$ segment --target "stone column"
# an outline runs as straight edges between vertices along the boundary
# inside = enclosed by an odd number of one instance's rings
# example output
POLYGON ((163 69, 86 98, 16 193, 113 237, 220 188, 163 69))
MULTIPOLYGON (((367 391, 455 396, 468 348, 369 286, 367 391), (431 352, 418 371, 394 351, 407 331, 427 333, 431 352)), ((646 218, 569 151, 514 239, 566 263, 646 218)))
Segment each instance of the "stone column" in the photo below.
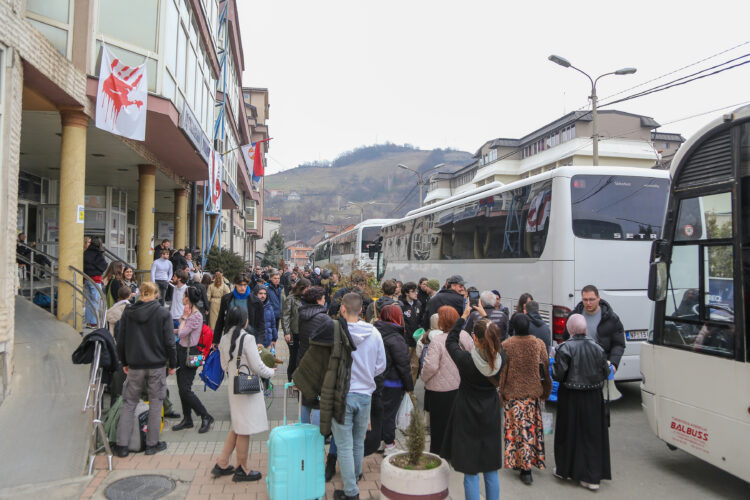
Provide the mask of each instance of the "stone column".
POLYGON ((203 235, 203 220, 204 214, 202 205, 199 205, 196 214, 196 246, 204 250, 203 235))
MULTIPOLYGON (((154 216, 155 202, 155 167, 152 165, 139 165, 138 227, 137 265, 139 270, 150 270, 154 259, 153 253, 154 243, 154 228, 155 220, 154 216)), ((150 275, 141 275, 145 281, 150 281, 150 275)))
POLYGON ((174 240, 173 244, 175 249, 184 248, 187 246, 187 208, 188 202, 187 197, 188 193, 186 189, 179 188, 174 190, 174 240))
MULTIPOLYGON (((73 282, 74 271, 70 270, 70 266, 83 271, 84 206, 85 202, 86 146, 88 116, 79 108, 64 108, 60 110, 62 123, 59 198, 59 278, 57 318, 76 328, 75 307, 76 296, 72 288, 65 281, 73 282)), ((80 274, 76 279, 81 289, 85 288, 80 274)), ((84 302, 80 300, 77 312, 82 315, 84 302)))

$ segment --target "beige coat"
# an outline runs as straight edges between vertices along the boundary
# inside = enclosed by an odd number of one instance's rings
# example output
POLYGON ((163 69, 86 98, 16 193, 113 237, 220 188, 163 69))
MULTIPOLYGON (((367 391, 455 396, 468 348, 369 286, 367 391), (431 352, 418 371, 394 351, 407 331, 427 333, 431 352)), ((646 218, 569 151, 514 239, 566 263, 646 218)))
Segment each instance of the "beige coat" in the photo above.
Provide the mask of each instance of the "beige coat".
POLYGON ((220 307, 221 298, 228 293, 231 293, 229 288, 224 282, 221 287, 217 287, 212 284, 207 287, 207 296, 210 305, 209 314, 209 325, 212 331, 215 329, 220 307))
MULTIPOLYGON (((240 343, 241 336, 246 334, 241 361, 241 365, 246 365, 252 373, 256 373, 263 378, 271 378, 275 372, 261 361, 256 342, 254 336, 243 331, 237 339, 231 362, 228 358, 232 335, 228 332, 222 336, 219 346, 221 364, 226 374, 230 409, 231 427, 237 435, 248 435, 260 433, 269 429, 264 396, 262 392, 247 395, 243 394, 236 395, 233 390, 234 378, 237 373, 236 361, 240 343)), ((248 369, 242 366, 243 373, 248 369)))

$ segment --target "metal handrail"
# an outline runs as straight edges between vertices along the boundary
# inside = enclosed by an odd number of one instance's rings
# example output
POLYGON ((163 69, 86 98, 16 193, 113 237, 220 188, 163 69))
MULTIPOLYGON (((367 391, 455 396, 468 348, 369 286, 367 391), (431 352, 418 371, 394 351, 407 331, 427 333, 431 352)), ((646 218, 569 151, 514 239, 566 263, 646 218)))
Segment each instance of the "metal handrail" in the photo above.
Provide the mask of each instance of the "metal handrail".
MULTIPOLYGON (((107 325, 105 321, 107 305, 105 293, 91 277, 87 275, 82 271, 71 265, 68 269, 74 272, 73 284, 66 280, 61 280, 73 287, 76 292, 81 293, 86 302, 97 310, 97 328, 103 328, 107 325), (83 285, 87 281, 92 284, 93 284, 98 293, 98 302, 95 304, 88 298, 83 285), (82 287, 78 288, 78 274, 83 278, 82 287)), ((77 328, 77 321, 78 317, 77 310, 77 301, 74 300, 74 311, 75 323, 74 328, 77 328)))
POLYGON ((135 266, 129 263, 128 262, 112 252, 103 245, 100 246, 102 247, 100 247, 105 254, 107 256, 113 261, 117 261, 121 262, 125 265, 134 269, 135 269, 135 266))
POLYGON ((105 451, 108 461, 108 469, 112 471, 112 452, 109 443, 109 438, 103 426, 102 415, 102 404, 103 392, 102 376, 103 370, 100 365, 102 346, 102 342, 98 341, 95 343, 94 356, 91 365, 89 383, 86 393, 82 413, 91 410, 91 429, 89 439, 89 448, 88 475, 92 475, 96 454, 100 451, 105 451), (102 446, 97 445, 98 437, 103 442, 102 446))
MULTIPOLYGON (((36 269, 41 267, 42 273, 48 273, 50 284, 50 312, 54 315, 56 306, 55 301, 55 279, 58 277, 53 266, 37 263, 35 257, 35 249, 24 244, 21 245, 28 247, 31 252, 28 257, 17 253, 16 258, 28 268, 23 270, 19 269, 25 276, 28 269, 29 285, 29 300, 33 301, 34 294, 35 274, 36 269)), ((47 256, 43 252, 39 251, 41 254, 47 256)), ((40 286, 39 288, 45 288, 40 286)))

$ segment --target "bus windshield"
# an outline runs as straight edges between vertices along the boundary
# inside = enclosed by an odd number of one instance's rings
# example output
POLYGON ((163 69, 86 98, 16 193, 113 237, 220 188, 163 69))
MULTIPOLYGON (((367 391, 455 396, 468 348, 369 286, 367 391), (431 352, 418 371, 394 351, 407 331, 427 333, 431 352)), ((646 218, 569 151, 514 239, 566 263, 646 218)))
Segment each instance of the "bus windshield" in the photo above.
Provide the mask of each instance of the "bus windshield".
POLYGON ((362 228, 361 245, 361 253, 367 253, 369 244, 376 241, 379 238, 381 226, 371 226, 362 228))
POLYGON ((575 175, 571 180, 572 223, 575 236, 589 239, 612 240, 653 240, 658 238, 661 233, 669 187, 669 180, 661 178, 606 175, 575 175))

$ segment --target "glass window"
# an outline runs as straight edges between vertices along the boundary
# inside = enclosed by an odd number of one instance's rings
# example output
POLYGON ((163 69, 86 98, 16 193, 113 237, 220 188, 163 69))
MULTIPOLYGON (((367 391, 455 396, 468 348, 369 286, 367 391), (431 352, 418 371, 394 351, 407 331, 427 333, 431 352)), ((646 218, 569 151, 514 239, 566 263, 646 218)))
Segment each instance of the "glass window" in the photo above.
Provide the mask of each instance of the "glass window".
POLYGON ((69 24, 69 0, 27 0, 26 5, 27 12, 31 12, 60 22, 64 24, 69 24))
POLYGON ((27 21, 39 31, 44 37, 48 39, 57 50, 63 55, 67 55, 67 49, 68 31, 46 24, 27 17, 27 21))
POLYGON ((381 226, 375 226, 371 227, 366 227, 362 228, 362 232, 361 253, 367 253, 369 245, 377 240, 380 235, 380 230, 381 226))
POLYGON ((165 72, 164 76, 163 91, 163 95, 168 98, 174 100, 176 87, 175 82, 168 72, 165 72))
POLYGON ((611 240, 654 240, 660 235, 664 218, 669 187, 669 180, 645 177, 588 175, 576 175, 571 180, 572 223, 574 234, 580 238, 611 240))
POLYGON ((157 15, 159 2, 152 0, 129 0, 125 3, 121 0, 99 0, 99 32, 150 51, 156 52, 157 15))
POLYGON ((177 54, 177 39, 179 27, 179 15, 177 9, 172 1, 170 0, 166 2, 166 15, 164 36, 165 38, 165 59, 167 66, 172 72, 174 74, 176 70, 177 54))
MULTIPOLYGON (((115 56, 126 64, 134 67, 143 64, 145 59, 147 75, 147 90, 151 92, 156 92, 157 68, 157 61, 154 59, 146 59, 143 55, 135 53, 113 45, 108 45, 108 47, 115 56)), ((97 60, 95 64, 95 76, 98 76, 101 65, 101 42, 97 40, 97 60)))
POLYGON ((186 94, 186 99, 192 110, 196 109, 195 102, 195 86, 196 78, 195 80, 196 68, 196 56, 192 47, 188 46, 187 49, 187 71, 186 94))
POLYGON ((733 234, 732 221, 732 201, 730 193, 721 193, 713 195, 684 199, 680 201, 679 215, 674 237, 675 241, 686 241, 727 238, 731 238, 733 234))
POLYGON ((188 47, 186 34, 183 27, 181 25, 178 29, 177 56, 176 75, 179 88, 184 91, 185 87, 185 79, 186 59, 187 49, 188 47))

